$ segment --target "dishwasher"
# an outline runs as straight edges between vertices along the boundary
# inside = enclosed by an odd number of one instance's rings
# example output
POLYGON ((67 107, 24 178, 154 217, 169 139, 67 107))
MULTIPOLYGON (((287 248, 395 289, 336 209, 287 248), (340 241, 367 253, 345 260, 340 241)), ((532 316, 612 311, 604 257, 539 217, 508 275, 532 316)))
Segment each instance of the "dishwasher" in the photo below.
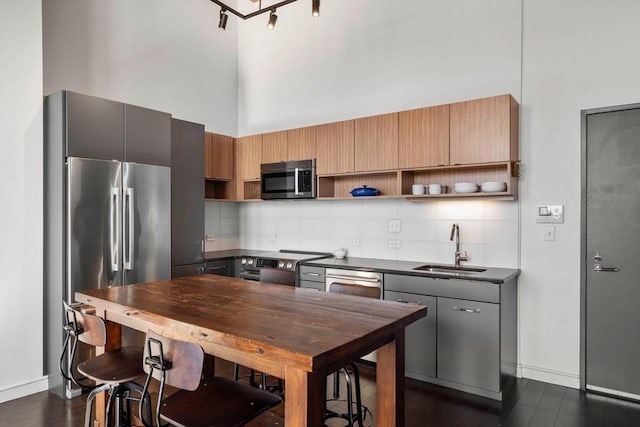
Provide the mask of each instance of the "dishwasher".
MULTIPOLYGON (((378 272, 351 270, 343 269, 327 268, 325 272, 325 288, 327 292, 329 292, 332 284, 342 284, 368 287, 379 289, 378 298, 382 298, 382 294, 383 274, 378 272)), ((362 357, 363 360, 372 362, 376 362, 377 351, 373 351, 373 352, 362 357)))

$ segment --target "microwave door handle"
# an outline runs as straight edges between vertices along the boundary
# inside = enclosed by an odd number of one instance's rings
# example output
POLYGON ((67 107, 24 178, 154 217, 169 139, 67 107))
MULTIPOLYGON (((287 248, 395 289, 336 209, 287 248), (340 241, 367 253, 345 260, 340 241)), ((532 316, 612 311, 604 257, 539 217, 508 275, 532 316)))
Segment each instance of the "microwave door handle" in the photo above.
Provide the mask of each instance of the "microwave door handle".
POLYGON ((299 190, 299 168, 296 167, 294 170, 294 178, 295 186, 294 191, 295 195, 302 195, 302 194, 299 190))

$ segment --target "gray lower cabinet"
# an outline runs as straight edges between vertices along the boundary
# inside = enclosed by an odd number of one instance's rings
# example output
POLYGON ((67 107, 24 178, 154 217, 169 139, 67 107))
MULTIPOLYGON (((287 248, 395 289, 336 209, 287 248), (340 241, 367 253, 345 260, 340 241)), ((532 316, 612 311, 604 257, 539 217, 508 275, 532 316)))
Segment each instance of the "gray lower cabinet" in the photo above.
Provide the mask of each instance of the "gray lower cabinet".
POLYGON ((234 259, 232 258, 219 260, 209 261, 206 262, 205 272, 208 274, 215 274, 223 276, 234 277, 234 259))
POLYGON ((517 343, 517 279, 513 278, 503 283, 394 274, 384 274, 385 299, 421 302, 429 307, 427 317, 409 326, 406 331, 406 350, 405 363, 407 376, 495 399, 501 400, 504 387, 516 375, 517 343))
POLYGON ((299 273, 298 286, 302 288, 316 289, 321 291, 325 291, 325 268, 321 267, 309 266, 301 265, 299 273))
POLYGON ((405 331, 405 372, 406 376, 416 379, 423 380, 431 380, 436 377, 437 321, 437 298, 435 297, 412 294, 392 291, 384 291, 384 300, 423 305, 428 307, 427 316, 415 322, 407 327, 405 331))
POLYGON ((437 302, 438 319, 437 324, 437 356, 438 362, 437 377, 442 380, 450 381, 495 392, 500 392, 499 315, 499 305, 474 301, 438 297, 437 302))

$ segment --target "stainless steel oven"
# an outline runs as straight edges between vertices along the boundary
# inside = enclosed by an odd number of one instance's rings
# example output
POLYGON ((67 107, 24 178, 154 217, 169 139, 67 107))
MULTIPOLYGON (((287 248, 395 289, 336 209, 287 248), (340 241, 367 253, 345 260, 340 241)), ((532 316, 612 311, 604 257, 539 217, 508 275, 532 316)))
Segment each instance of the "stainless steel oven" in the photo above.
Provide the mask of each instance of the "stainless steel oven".
POLYGON ((307 160, 263 164, 261 166, 261 198, 266 200, 279 199, 307 199, 316 197, 316 176, 315 159, 307 160))

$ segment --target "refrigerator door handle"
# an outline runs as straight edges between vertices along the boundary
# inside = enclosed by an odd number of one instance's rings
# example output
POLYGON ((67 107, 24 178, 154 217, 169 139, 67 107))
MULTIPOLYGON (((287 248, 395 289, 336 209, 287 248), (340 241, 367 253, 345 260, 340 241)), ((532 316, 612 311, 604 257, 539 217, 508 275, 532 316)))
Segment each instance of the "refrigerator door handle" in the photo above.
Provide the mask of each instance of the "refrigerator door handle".
POLYGON ((135 201, 134 194, 134 189, 129 187, 125 191, 125 204, 126 208, 125 217, 128 222, 128 232, 126 235, 126 239, 125 244, 128 250, 125 252, 124 267, 127 270, 133 270, 133 260, 135 247, 134 244, 135 239, 134 236, 134 205, 135 201))
POLYGON ((111 265, 111 272, 119 272, 119 267, 118 237, 121 233, 120 226, 120 189, 117 187, 111 187, 110 208, 110 243, 111 265))

